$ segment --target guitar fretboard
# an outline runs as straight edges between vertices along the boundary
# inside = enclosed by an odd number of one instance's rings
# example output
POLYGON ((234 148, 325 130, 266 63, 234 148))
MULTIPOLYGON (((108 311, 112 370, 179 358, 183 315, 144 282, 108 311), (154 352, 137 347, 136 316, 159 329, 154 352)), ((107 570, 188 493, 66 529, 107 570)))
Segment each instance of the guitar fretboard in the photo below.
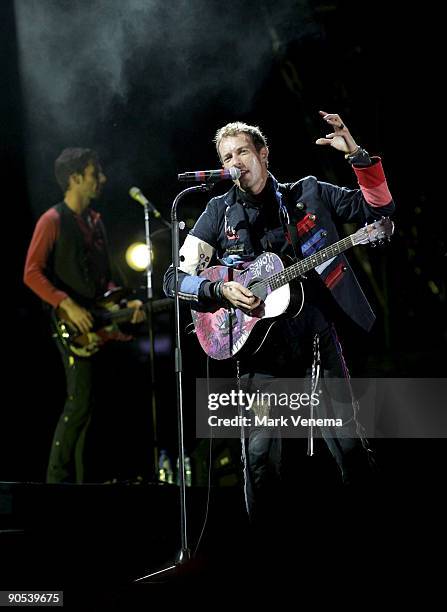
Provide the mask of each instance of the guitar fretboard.
POLYGON ((291 281, 320 265, 350 248, 354 245, 353 234, 302 260, 286 268, 282 271, 260 281, 251 287, 252 292, 259 285, 269 286, 273 290, 280 288, 291 281))
MULTIPOLYGON (((129 307, 113 311, 102 311, 96 314, 98 317, 105 322, 123 323, 131 319, 136 309, 128 308, 129 307)), ((170 298, 164 298, 152 301, 152 313, 156 314, 160 312, 166 311, 173 306, 173 300, 170 298)), ((149 308, 149 302, 141 306, 144 311, 148 312, 149 308)))

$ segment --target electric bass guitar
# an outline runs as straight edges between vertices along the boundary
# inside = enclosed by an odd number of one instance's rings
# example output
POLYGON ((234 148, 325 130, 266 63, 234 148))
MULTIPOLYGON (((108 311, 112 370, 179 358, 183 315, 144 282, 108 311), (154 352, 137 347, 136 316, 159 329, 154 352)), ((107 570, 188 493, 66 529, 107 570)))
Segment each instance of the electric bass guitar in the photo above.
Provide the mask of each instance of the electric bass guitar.
POLYGON ((235 281, 247 288, 257 297, 261 299, 260 305, 250 312, 229 305, 225 307, 216 306, 214 310, 206 312, 191 310, 196 335, 204 351, 213 359, 222 360, 237 356, 240 357, 242 353, 254 354, 260 349, 273 325, 281 318, 298 316, 304 306, 304 294, 303 283, 297 279, 302 279, 307 272, 314 269, 355 245, 373 243, 380 243, 391 238, 395 226, 390 219, 385 217, 380 220, 363 227, 353 234, 285 268, 279 256, 270 252, 265 252, 252 261, 242 263, 238 269, 222 266, 214 266, 206 269, 199 275, 211 281, 235 281), (292 291, 288 284, 295 280, 292 291))
MULTIPOLYGON (((51 317, 51 324, 53 331, 53 336, 58 337, 70 352, 77 357, 89 357, 98 351, 108 342, 112 340, 129 340, 133 337, 121 332, 118 325, 130 321, 136 309, 125 307, 121 307, 120 304, 129 291, 119 287, 107 292, 101 299, 97 300, 89 310, 93 318, 93 325, 90 331, 84 334, 72 323, 64 309, 60 307, 53 309, 51 317)), ((152 312, 156 314, 168 310, 173 307, 173 300, 169 298, 152 301, 152 312)), ((147 312, 149 308, 148 302, 141 308, 147 312)))

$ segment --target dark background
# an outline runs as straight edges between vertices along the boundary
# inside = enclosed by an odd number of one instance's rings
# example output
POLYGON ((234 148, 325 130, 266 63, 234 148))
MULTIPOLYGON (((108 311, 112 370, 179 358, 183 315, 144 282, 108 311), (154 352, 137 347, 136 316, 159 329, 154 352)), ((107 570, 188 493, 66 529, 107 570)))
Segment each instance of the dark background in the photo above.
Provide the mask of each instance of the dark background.
MULTIPOLYGON (((349 256, 379 317, 367 345, 354 347, 369 356, 366 371, 378 376, 411 377, 445 376, 446 321, 445 244, 446 217, 442 167, 445 110, 439 96, 438 16, 430 2, 415 8, 406 3, 322 2, 315 0, 249 0, 224 4, 216 1, 70 0, 3 0, 0 4, 2 80, 1 111, 4 229, 3 271, 11 276, 4 283, 4 314, 3 399, 0 417, 0 480, 43 481, 52 434, 64 399, 63 371, 38 300, 21 282, 27 248, 38 216, 61 198, 53 173, 53 163, 63 146, 87 146, 99 150, 108 179, 103 198, 97 204, 109 233, 114 260, 127 282, 144 300, 144 277, 127 269, 123 256, 128 244, 144 238, 143 209, 126 195, 130 186, 137 184, 168 220, 172 200, 180 189, 176 173, 219 166, 211 140, 217 128, 232 119, 259 125, 269 138, 271 170, 280 181, 294 180, 307 174, 342 185, 355 186, 355 178, 341 153, 313 145, 326 129, 317 111, 338 112, 358 142, 372 154, 381 154, 390 187, 397 204, 395 237, 387 250, 357 248, 349 256)), ((150 478, 152 455, 151 400, 147 339, 143 332, 131 348, 131 358, 112 362, 104 373, 104 401, 93 423, 89 443, 90 476, 94 480, 150 478)), ((173 324, 169 313, 156 317, 156 391, 160 445, 176 455, 176 406, 172 348, 173 324)), ((205 375, 205 358, 193 337, 184 338, 186 431, 188 452, 194 452, 194 377, 205 375)), ((153 219, 155 295, 162 298, 161 281, 170 259, 170 235, 153 219)), ((207 197, 200 195, 183 200, 180 216, 191 225, 203 209, 207 197)), ((387 441, 387 452, 391 458, 403 442, 387 441)), ((414 442, 408 455, 421 455, 423 442, 414 442)), ((440 462, 444 448, 441 440, 435 460, 440 462)), ((348 353, 356 341, 345 337, 348 353)))

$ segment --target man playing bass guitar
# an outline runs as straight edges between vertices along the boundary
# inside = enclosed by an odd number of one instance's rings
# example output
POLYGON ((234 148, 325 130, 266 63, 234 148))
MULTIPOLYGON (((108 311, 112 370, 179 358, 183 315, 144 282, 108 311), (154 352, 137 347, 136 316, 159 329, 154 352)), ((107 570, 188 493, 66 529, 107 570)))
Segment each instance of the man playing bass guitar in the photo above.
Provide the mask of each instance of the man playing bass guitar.
MULTIPOLYGON (((25 266, 24 281, 41 299, 46 305, 51 306, 70 327, 79 331, 79 337, 89 338, 94 327, 94 319, 89 309, 94 304, 109 290, 113 289, 106 235, 99 213, 90 208, 91 201, 99 197, 106 180, 96 152, 86 148, 69 148, 63 150, 55 162, 56 179, 64 194, 64 199, 44 213, 37 222, 28 252, 25 266)), ((84 451, 85 437, 90 420, 93 401, 93 381, 97 356, 89 356, 87 345, 84 353, 76 354, 64 340, 63 334, 55 334, 57 344, 63 360, 67 385, 67 398, 54 434, 47 472, 47 483, 73 482, 82 483, 84 479, 84 451)), ((127 301, 127 307, 132 309, 131 322, 136 323, 143 321, 145 317, 140 300, 127 301)), ((124 340, 130 338, 116 331, 114 338, 124 340)))

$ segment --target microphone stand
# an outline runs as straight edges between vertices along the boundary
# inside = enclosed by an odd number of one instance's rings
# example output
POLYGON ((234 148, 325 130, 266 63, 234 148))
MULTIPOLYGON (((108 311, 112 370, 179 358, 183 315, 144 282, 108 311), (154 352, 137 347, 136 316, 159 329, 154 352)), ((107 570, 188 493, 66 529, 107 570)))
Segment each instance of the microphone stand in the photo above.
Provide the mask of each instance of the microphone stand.
POLYGON ((152 413, 154 466, 153 474, 156 480, 158 480, 158 443, 157 420, 155 384, 155 370, 154 363, 155 359, 154 346, 153 321, 153 309, 152 304, 153 296, 152 275, 153 271, 152 260, 152 246, 150 230, 150 212, 149 205, 144 203, 145 230, 145 240, 149 255, 149 262, 146 271, 147 321, 149 337, 150 371, 151 381, 151 409, 152 413))
POLYGON ((212 185, 204 183, 187 188, 179 193, 173 201, 171 212, 172 232, 172 258, 174 273, 174 293, 175 331, 175 365, 177 400, 177 426, 179 454, 179 480, 181 548, 174 563, 160 570, 133 580, 139 583, 151 582, 158 577, 161 577, 165 574, 172 574, 177 567, 187 562, 192 557, 188 546, 187 529, 186 494, 184 463, 185 454, 184 445, 183 410, 182 377, 183 372, 181 348, 180 320, 179 285, 180 248, 179 239, 179 230, 184 228, 184 223, 177 220, 177 206, 180 200, 187 194, 199 191, 208 191, 212 185))
MULTIPOLYGON (((142 203, 144 207, 145 229, 145 240, 149 255, 149 262, 146 271, 147 320, 149 339, 150 369, 152 391, 151 392, 151 405, 153 432, 154 469, 153 474, 155 480, 158 480, 158 462, 159 458, 156 401, 155 384, 155 359, 154 344, 153 321, 153 292, 152 275, 153 271, 152 260, 152 245, 150 227, 150 214, 151 210, 157 217, 155 210, 150 202, 146 201, 142 203)), ((171 224, 158 214, 160 220, 171 229, 171 224)))

